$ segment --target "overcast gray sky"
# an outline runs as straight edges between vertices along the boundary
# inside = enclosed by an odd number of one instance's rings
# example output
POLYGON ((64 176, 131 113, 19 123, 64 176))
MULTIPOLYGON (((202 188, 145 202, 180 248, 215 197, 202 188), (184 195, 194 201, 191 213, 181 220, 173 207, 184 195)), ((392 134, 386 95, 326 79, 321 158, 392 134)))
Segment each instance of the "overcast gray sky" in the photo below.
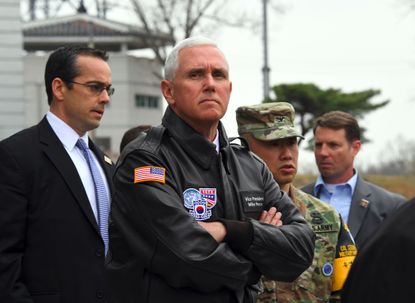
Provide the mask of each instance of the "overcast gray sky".
MULTIPOLYGON (((379 89, 383 93, 374 101, 392 100, 389 105, 366 116, 359 123, 367 129, 367 135, 373 142, 364 145, 357 158, 358 166, 376 162, 382 151, 382 157, 390 157, 396 154, 384 152, 388 143, 399 142, 396 138, 400 136, 407 140, 415 140, 414 130, 415 102, 415 12, 410 13, 407 0, 279 0, 286 7, 286 13, 282 15, 269 10, 269 62, 271 69, 271 85, 285 83, 312 82, 325 89, 331 87, 341 89, 346 92, 370 89, 379 89)), ((259 28, 257 32, 219 27, 217 31, 212 33, 211 38, 218 41, 230 64, 233 89, 230 106, 223 120, 230 136, 237 135, 235 116, 235 109, 239 106, 259 103, 263 98, 261 69, 263 65, 262 33, 259 28)), ((229 13, 246 9, 252 14, 261 18, 261 0, 237 0, 238 7, 226 8, 229 13)), ((315 170, 312 152, 301 151, 300 164, 302 170, 315 170)), ((132 12, 124 10, 120 15, 109 17, 123 22, 137 20, 132 12)), ((272 0, 276 4, 278 0, 272 0)))
MULTIPOLYGON (((409 140, 415 140, 414 130, 415 99, 415 11, 411 15, 403 1, 395 0, 297 0, 284 2, 289 4, 287 12, 283 15, 269 13, 269 59, 271 70, 271 85, 283 83, 312 82, 323 88, 338 88, 348 92, 369 89, 380 89, 383 93, 374 101, 392 100, 389 105, 370 114, 360 121, 361 125, 367 128, 367 135, 373 142, 364 145, 357 158, 358 166, 376 162, 380 152, 384 150, 388 142, 393 142, 398 135, 409 140)), ((216 37, 230 62, 233 90, 230 107, 223 121, 230 135, 236 135, 237 131, 234 112, 238 106, 259 103, 263 97, 262 84, 262 52, 261 33, 242 32, 235 29, 224 29, 216 37)), ((314 164, 313 153, 302 151, 300 160, 302 170, 309 170, 314 164)), ((257 9, 260 14, 260 6, 253 5, 252 10, 257 9)), ((245 1, 246 5, 252 5, 252 1, 245 1)))

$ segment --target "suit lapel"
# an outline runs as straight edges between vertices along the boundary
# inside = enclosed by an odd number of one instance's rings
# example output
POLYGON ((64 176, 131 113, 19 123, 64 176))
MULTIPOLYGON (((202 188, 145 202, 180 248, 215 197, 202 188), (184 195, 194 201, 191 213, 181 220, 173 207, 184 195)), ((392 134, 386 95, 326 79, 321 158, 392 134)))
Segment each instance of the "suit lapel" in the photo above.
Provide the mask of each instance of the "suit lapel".
POLYGON ((369 197, 371 193, 365 185, 364 181, 359 175, 356 183, 356 187, 352 199, 349 216, 348 223, 349 228, 354 238, 356 238, 363 223, 366 215, 370 206, 369 197))
POLYGON ((76 168, 61 142, 54 132, 45 118, 39 123, 40 141, 43 147, 43 151, 59 172, 69 188, 87 219, 93 226, 99 235, 99 229, 83 185, 76 168))

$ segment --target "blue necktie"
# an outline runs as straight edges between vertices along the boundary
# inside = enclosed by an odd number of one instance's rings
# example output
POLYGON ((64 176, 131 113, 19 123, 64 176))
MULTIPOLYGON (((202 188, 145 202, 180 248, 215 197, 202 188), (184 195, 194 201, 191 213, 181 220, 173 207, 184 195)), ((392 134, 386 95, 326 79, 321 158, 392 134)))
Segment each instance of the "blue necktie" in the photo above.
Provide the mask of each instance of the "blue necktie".
POLYGON ((109 237, 108 236, 108 228, 109 206, 109 198, 106 191, 105 185, 98 168, 96 165, 92 155, 92 151, 87 147, 85 142, 81 139, 78 139, 76 146, 81 150, 90 170, 91 174, 94 184, 96 199, 97 207, 97 217, 98 225, 100 229, 101 236, 104 242, 105 248, 105 254, 107 254, 108 248, 109 237))

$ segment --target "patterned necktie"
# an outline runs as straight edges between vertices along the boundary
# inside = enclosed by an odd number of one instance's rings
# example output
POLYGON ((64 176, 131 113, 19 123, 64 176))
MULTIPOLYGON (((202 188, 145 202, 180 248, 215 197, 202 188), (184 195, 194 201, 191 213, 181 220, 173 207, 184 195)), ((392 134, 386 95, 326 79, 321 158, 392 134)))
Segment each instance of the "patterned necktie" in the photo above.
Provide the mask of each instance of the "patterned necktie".
POLYGON ((107 254, 108 248, 109 237, 108 236, 108 227, 109 205, 109 198, 106 191, 105 185, 98 168, 96 165, 90 150, 82 139, 78 139, 76 146, 81 150, 90 170, 91 174, 94 184, 96 199, 97 207, 97 217, 98 225, 100 229, 101 236, 104 242, 105 248, 105 254, 107 254))

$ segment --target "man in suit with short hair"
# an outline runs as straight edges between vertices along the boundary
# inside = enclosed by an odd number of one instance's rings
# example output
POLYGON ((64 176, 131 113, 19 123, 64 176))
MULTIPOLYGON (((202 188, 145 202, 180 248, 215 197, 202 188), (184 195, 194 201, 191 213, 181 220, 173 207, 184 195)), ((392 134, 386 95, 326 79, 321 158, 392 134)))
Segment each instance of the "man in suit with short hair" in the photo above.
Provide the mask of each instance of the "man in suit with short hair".
POLYGON ((348 225, 358 248, 377 230, 382 221, 404 203, 405 197, 388 191, 363 179, 354 167, 354 160, 361 148, 360 129, 357 121, 351 114, 340 111, 333 111, 320 116, 316 121, 313 129, 314 135, 314 152, 316 161, 320 174, 316 182, 305 186, 302 190, 334 206, 348 225))
POLYGON ((81 303, 104 302, 104 260, 108 245, 108 214, 111 190, 112 162, 91 142, 87 132, 98 127, 113 90, 111 86, 111 72, 105 52, 85 47, 61 47, 51 54, 47 62, 45 72, 45 82, 50 110, 38 124, 15 134, 0 143, 0 303, 26 302, 43 303, 81 303))

